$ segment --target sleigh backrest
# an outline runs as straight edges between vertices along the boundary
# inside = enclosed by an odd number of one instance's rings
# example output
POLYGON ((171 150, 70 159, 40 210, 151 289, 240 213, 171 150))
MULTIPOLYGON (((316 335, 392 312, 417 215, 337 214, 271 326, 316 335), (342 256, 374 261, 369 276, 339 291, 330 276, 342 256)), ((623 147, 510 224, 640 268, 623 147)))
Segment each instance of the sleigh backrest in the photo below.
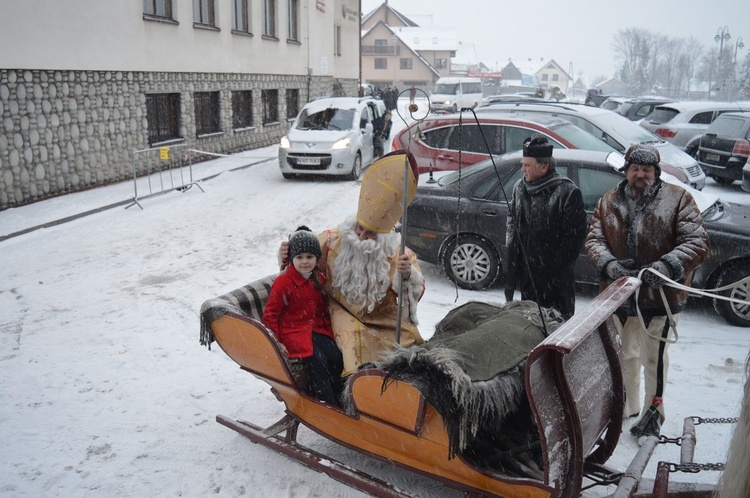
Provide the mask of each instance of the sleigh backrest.
POLYGON ((619 438, 622 424, 624 401, 623 377, 620 359, 621 354, 613 315, 641 283, 635 278, 624 278, 615 282, 583 309, 541 343, 530 353, 526 367, 526 389, 537 423, 542 444, 546 483, 560 489, 560 496, 579 496, 585 463, 604 463, 612 454, 619 438))

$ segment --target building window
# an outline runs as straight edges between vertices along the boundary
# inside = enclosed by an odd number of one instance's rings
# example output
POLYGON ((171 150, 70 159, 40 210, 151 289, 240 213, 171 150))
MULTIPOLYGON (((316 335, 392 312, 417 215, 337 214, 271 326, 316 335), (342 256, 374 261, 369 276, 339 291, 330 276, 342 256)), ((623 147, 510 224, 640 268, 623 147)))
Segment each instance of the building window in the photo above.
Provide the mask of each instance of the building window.
POLYGON ((248 7, 248 0, 233 0, 233 30, 245 33, 250 33, 250 15, 248 7))
POLYGON ((559 81, 559 74, 553 74, 552 77, 552 81, 556 82, 559 81))
POLYGON ((252 98, 252 91, 247 90, 245 91, 232 91, 233 129, 238 129, 253 127, 252 98))
POLYGON ((299 112, 299 89, 286 89, 286 113, 287 119, 294 119, 299 112))
POLYGON ((214 0, 193 0, 193 5, 194 23, 196 24, 215 27, 214 4, 214 0))
POLYGON ((172 4, 171 0, 143 0, 143 11, 145 15, 169 19, 173 19, 172 14, 172 4))
POLYGON ((374 69, 387 69, 387 58, 375 58, 374 61, 374 69))
POLYGON ((278 122, 278 90, 261 90, 262 108, 263 125, 278 122))
POLYGON ((151 145, 158 143, 181 138, 179 134, 180 118, 180 93, 171 93, 169 94, 146 94, 146 105, 148 129, 148 140, 151 145))
POLYGON ((195 92, 194 96, 195 106, 196 136, 220 132, 220 99, 219 92, 195 92))
POLYGON ((289 12, 288 25, 288 40, 299 41, 299 0, 288 0, 288 8, 289 12))
POLYGON ((375 39, 374 41, 374 45, 377 46, 387 46, 387 40, 385 39, 375 39))
POLYGON ((264 36, 276 38, 276 0, 263 0, 264 10, 264 28, 263 32, 264 36))
POLYGON ((413 59, 411 58, 401 58, 400 61, 400 69, 412 69, 413 59))
POLYGON ((544 73, 546 74, 542 74, 541 79, 543 81, 548 81, 548 74, 544 73))
POLYGON ((435 67, 438 69, 443 69, 447 68, 447 59, 445 58, 439 58, 435 60, 435 67))
POLYGON ((342 55, 342 30, 341 26, 336 26, 335 33, 334 47, 335 51, 335 55, 340 56, 342 55))

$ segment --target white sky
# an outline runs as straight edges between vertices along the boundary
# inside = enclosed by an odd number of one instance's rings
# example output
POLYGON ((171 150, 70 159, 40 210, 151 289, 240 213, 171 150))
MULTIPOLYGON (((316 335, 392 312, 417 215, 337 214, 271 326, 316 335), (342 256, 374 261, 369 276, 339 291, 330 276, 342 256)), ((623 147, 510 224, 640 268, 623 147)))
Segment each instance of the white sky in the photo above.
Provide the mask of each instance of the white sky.
MULTIPOLYGON (((584 82, 600 76, 613 77, 614 70, 612 44, 613 36, 618 30, 638 27, 669 36, 689 37, 694 36, 707 47, 719 47, 713 40, 718 30, 726 25, 733 38, 728 42, 734 45, 738 37, 742 37, 745 48, 738 51, 738 61, 750 50, 750 0, 633 0, 625 2, 594 0, 578 0, 565 2, 548 0, 536 0, 532 2, 485 0, 389 0, 388 4, 407 17, 433 14, 433 26, 458 28, 460 41, 475 44, 478 59, 491 68, 497 63, 502 69, 510 57, 514 60, 529 58, 553 59, 568 72, 571 63, 574 79, 583 71, 584 82)), ((384 2, 376 0, 362 0, 362 13, 366 14, 384 2)))
MULTIPOLYGON (((210 351, 199 345, 199 310, 202 302, 275 272, 278 243, 301 222, 318 231, 335 226, 358 205, 359 184, 349 181, 284 181, 278 169, 276 145, 195 166, 196 178, 226 172, 189 190, 143 200, 144 209, 118 207, 65 224, 0 241, 0 495, 19 496, 111 497, 115 496, 256 497, 365 497, 359 492, 250 441, 215 422, 217 413, 267 426, 282 417, 283 409, 266 384, 243 371, 216 346, 210 351), (265 159, 272 160, 230 173, 228 169, 265 159)), ((738 413, 743 383, 744 361, 750 347, 749 329, 729 326, 712 309, 691 307, 679 321, 680 341, 672 346, 666 401, 668 417, 662 434, 680 437, 685 416, 730 417, 738 413)), ((133 197, 132 182, 127 182, 0 211, 0 236, 133 197)), ((299 439, 316 450, 374 474, 419 497, 461 497, 438 483, 366 458, 302 429, 299 439)), ((431 337, 435 323, 454 307, 470 300, 503 302, 502 289, 484 292, 456 291, 437 266, 423 264, 428 287, 417 311, 423 337, 431 337)), ((696 462, 724 462, 731 425, 698 426, 696 462)), ((619 446, 607 465, 623 471, 637 450, 626 421, 619 446)), ((679 447, 660 445, 644 475, 653 479, 658 460, 679 462, 679 447)), ((736 202, 750 202, 746 193, 708 181, 707 189, 736 202)), ((718 476, 713 471, 675 476, 671 480, 714 483, 718 476)), ((578 296, 578 310, 590 303, 590 297, 578 296)), ((604 489, 588 491, 586 497, 602 496, 604 489)))

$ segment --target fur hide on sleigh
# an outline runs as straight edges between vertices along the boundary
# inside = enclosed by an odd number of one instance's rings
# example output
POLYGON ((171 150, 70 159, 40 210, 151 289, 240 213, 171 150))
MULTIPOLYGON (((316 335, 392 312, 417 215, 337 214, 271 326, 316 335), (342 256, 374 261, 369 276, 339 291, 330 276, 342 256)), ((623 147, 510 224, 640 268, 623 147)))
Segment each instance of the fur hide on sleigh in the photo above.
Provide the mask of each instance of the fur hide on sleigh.
MULTIPOLYGON (((391 382, 406 381, 416 386, 427 400, 443 418, 449 439, 449 459, 458 453, 473 459, 487 460, 492 458, 488 451, 498 452, 498 448, 518 448, 538 438, 525 393, 524 371, 526 359, 530 351, 545 338, 545 329, 540 318, 538 305, 528 301, 516 301, 501 305, 471 302, 454 309, 437 325, 434 336, 423 345, 400 348, 375 365, 387 373, 383 389, 391 382)), ((564 322, 557 311, 543 308, 547 334, 552 333, 564 322)), ((346 407, 349 393, 345 392, 344 402, 346 407)))

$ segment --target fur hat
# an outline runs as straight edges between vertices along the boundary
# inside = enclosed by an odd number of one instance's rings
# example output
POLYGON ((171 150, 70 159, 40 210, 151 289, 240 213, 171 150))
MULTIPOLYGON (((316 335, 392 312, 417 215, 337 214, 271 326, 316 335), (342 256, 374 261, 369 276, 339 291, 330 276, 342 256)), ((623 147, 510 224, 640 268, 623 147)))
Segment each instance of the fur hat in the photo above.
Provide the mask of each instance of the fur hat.
POLYGON ((534 135, 526 139, 523 144, 523 157, 542 158, 552 157, 553 146, 547 142, 546 137, 535 133, 534 135))
POLYGON ((366 171, 361 184, 357 216, 358 223, 365 229, 380 233, 389 233, 402 216, 404 199, 406 196, 407 204, 411 202, 415 196, 418 178, 418 173, 416 161, 411 153, 404 150, 388 153, 375 161, 366 171), (405 182, 408 190, 404 192, 405 182))
POLYGON ((660 160, 660 155, 658 151, 654 146, 647 144, 633 144, 627 150, 624 157, 625 161, 624 165, 621 169, 621 171, 625 172, 631 164, 636 164, 648 166, 653 166, 655 169, 656 176, 659 177, 661 173, 660 160))
POLYGON ((321 248, 317 237, 308 227, 303 225, 297 228, 297 229, 292 235, 289 241, 288 250, 289 259, 290 261, 297 255, 304 253, 309 253, 315 255, 318 260, 321 256, 321 248))

